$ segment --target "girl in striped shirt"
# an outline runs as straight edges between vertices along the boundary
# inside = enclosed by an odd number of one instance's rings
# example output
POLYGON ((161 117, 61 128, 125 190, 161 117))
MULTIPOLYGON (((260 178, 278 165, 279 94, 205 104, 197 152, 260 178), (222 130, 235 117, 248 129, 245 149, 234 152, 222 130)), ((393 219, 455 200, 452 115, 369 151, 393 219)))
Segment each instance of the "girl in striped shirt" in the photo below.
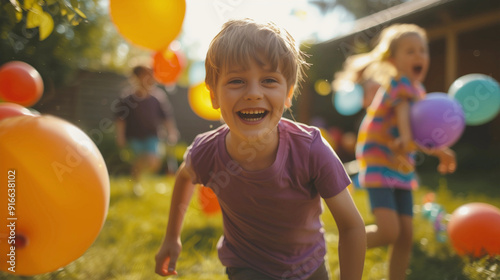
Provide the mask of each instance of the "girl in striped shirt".
POLYGON ((367 189, 373 214, 375 218, 375 224, 366 227, 368 248, 390 245, 389 275, 389 280, 405 279, 411 253, 413 228, 412 224, 413 206, 412 190, 416 187, 414 152, 419 149, 426 153, 439 158, 438 171, 444 174, 454 172, 456 167, 455 153, 447 148, 430 150, 413 143, 410 127, 409 113, 411 104, 424 98, 425 92, 422 83, 429 67, 429 56, 425 30, 413 24, 399 24, 390 26, 382 31, 378 44, 371 52, 350 57, 346 62, 344 70, 336 76, 336 82, 345 77, 354 77, 354 83, 373 79, 381 85, 367 109, 367 113, 360 125, 356 150, 356 157, 359 163, 359 184, 367 189))

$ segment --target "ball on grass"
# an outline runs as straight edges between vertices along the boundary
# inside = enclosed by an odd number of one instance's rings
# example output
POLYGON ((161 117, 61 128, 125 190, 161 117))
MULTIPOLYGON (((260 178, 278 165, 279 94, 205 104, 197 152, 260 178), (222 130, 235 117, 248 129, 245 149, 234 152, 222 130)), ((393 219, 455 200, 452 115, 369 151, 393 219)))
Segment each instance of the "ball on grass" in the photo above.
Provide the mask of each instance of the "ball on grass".
POLYGON ((500 210, 494 206, 489 204, 476 202, 463 205, 458 208, 453 212, 447 227, 448 236, 454 248, 458 255, 470 255, 476 257, 481 257, 487 255, 493 256, 500 255, 500 210))

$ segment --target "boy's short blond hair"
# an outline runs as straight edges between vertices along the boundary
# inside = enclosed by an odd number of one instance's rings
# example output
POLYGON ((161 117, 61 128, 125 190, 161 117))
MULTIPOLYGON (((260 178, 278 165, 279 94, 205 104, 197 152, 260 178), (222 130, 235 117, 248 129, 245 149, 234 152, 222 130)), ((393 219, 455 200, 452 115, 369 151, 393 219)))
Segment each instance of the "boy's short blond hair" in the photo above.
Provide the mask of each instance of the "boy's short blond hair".
POLYGON ((304 73, 304 67, 308 65, 305 60, 305 56, 296 45, 294 39, 289 33, 272 22, 264 23, 258 23, 250 19, 245 19, 241 20, 230 20, 223 25, 222 29, 214 38, 211 43, 205 60, 206 74, 205 83, 209 89, 215 89, 219 78, 222 72, 227 70, 230 65, 236 65, 247 68, 249 59, 253 59, 260 65, 269 65, 273 71, 279 68, 287 82, 287 88, 296 87, 296 84, 302 80, 304 73))

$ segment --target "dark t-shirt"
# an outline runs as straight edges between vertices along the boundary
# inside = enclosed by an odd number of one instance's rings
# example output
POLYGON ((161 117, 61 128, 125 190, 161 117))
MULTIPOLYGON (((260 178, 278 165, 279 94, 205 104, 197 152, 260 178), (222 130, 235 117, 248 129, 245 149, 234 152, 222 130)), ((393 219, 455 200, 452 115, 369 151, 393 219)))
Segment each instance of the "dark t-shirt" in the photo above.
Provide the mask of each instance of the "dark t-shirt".
POLYGON ((150 95, 142 98, 134 94, 128 94, 119 101, 116 107, 115 115, 117 118, 125 121, 125 135, 127 139, 145 139, 154 136, 158 136, 158 126, 171 116, 171 107, 164 93, 159 89, 155 88, 150 95))

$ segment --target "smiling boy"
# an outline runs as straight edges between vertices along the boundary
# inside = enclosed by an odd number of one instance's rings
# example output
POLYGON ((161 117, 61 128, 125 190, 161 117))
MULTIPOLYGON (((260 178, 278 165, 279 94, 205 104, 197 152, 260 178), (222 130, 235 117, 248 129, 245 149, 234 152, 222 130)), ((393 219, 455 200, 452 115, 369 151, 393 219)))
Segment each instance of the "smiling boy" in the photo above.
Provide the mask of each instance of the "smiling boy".
POLYGON ((177 274, 175 266, 182 247, 180 237, 182 222, 194 188, 194 184, 201 184, 212 189, 217 196, 222 211, 224 234, 218 245, 219 257, 230 280, 270 279, 329 280, 328 264, 325 260, 326 250, 323 225, 320 219, 323 198, 338 225, 340 272, 343 279, 361 279, 366 245, 364 223, 346 188, 350 184, 350 180, 336 154, 322 137, 318 129, 282 118, 282 114, 291 104, 296 83, 301 80, 303 68, 306 64, 302 53, 296 46, 292 37, 284 30, 271 23, 260 24, 250 20, 234 20, 226 23, 220 33, 214 38, 207 54, 206 65, 206 83, 210 90, 213 108, 220 108, 225 125, 197 136, 186 152, 184 161, 177 174, 165 239, 156 256, 156 272, 164 276, 177 274))

